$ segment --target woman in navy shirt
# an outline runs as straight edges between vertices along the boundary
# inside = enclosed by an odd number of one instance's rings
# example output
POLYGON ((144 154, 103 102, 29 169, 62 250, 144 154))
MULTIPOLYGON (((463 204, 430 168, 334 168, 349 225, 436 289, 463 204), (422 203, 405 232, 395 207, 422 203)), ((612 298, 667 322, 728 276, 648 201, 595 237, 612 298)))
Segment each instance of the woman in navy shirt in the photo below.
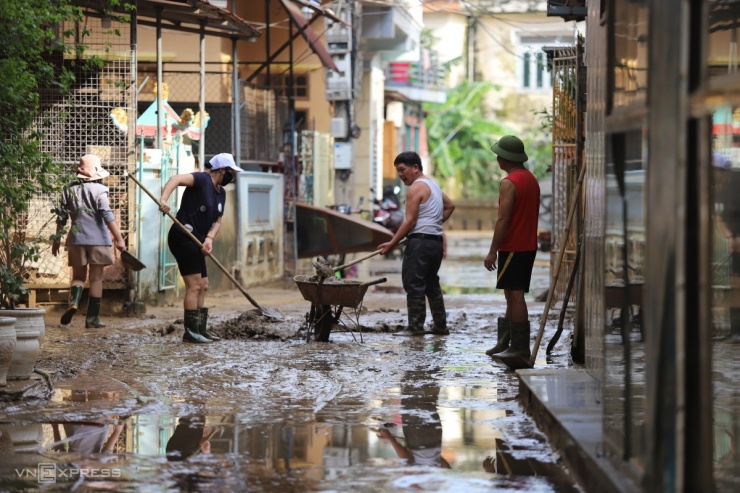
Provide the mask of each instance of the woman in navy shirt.
POLYGON ((203 244, 202 249, 174 223, 170 229, 168 237, 168 245, 177 262, 179 271, 183 278, 186 290, 184 300, 184 321, 185 331, 183 342, 206 343, 221 339, 207 331, 208 308, 204 307, 206 292, 208 288, 208 277, 205 256, 210 255, 213 247, 213 241, 219 231, 224 210, 226 194, 223 187, 232 181, 236 172, 242 170, 236 166, 232 154, 222 153, 213 157, 205 166, 208 171, 174 175, 168 181, 163 188, 160 198, 160 209, 164 214, 170 211, 167 201, 173 191, 180 186, 187 187, 182 197, 181 204, 176 216, 179 222, 203 244))

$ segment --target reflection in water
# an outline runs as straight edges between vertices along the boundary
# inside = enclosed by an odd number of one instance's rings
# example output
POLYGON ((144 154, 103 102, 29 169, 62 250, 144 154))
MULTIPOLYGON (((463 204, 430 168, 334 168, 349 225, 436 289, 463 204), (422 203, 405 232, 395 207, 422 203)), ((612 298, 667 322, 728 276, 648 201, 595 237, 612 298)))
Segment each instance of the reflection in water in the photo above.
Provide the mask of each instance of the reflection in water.
MULTIPOLYGON (((640 466, 644 464, 644 440, 645 366, 644 336, 641 313, 646 252, 646 177, 649 163, 643 161, 643 134, 638 129, 622 133, 611 134, 608 140, 610 148, 606 165, 606 214, 604 220, 604 275, 603 282, 605 334, 603 402, 604 406, 604 432, 609 444, 625 458, 640 466)), ((632 60, 643 60, 636 45, 624 43, 625 52, 637 57, 632 60)), ((630 14, 635 20, 645 15, 644 9, 635 6, 630 14)), ((636 89, 631 95, 644 94, 636 89)), ((626 101, 631 100, 625 92, 626 101)))
POLYGON ((393 435, 387 423, 378 430, 378 436, 389 442, 398 456, 406 460, 409 465, 430 466, 450 468, 449 463, 441 456, 442 446, 442 427, 437 407, 437 403, 440 389, 436 382, 425 382, 428 373, 419 371, 405 372, 401 392, 401 403, 402 431, 405 444, 400 443, 399 438, 393 435))
MULTIPOLYGON (((443 262, 440 272, 440 282, 446 294, 493 294, 503 299, 503 290, 496 289, 496 277, 483 267, 483 256, 478 260, 473 261, 467 260, 450 262, 450 261, 443 262)), ((541 253, 534 263, 530 292, 526 294, 527 299, 532 299, 543 290, 547 289, 549 285, 549 258, 541 253)), ((482 251, 487 251, 488 246, 484 246, 482 251)))
MULTIPOLYGON (((46 491, 67 491, 81 473, 70 476, 69 470, 86 468, 85 485, 111 490, 176 489, 192 491, 314 491, 335 486, 343 491, 351 481, 363 485, 357 491, 387 491, 381 485, 405 476, 409 473, 394 467, 384 449, 392 447, 388 441, 378 438, 376 430, 364 425, 333 424, 313 422, 253 423, 244 415, 173 418, 165 415, 129 417, 122 435, 125 453, 105 454, 49 448, 55 445, 50 432, 58 425, 63 433, 69 423, 0 424, 0 490, 31 488, 38 484, 36 475, 40 464, 53 464, 56 468, 58 489, 51 488, 46 491), (32 450, 20 450, 30 432, 35 446, 32 450)), ((494 437, 498 433, 482 413, 478 431, 448 427, 448 437, 442 441, 442 422, 468 427, 472 424, 441 419, 438 410, 440 388, 434 385, 415 386, 412 380, 406 380, 408 397, 402 406, 401 425, 381 428, 393 434, 399 446, 397 454, 424 471, 424 467, 447 468, 453 458, 453 470, 497 473, 506 476, 508 487, 527 485, 543 492, 574 492, 555 462, 539 461, 520 447, 513 447, 494 437), (537 484, 530 483, 524 476, 540 476, 537 484)), ((459 409, 444 408, 448 416, 460 415, 459 409)), ((108 425, 99 425, 95 429, 108 431, 108 425)), ((495 415, 506 416, 504 410, 495 415)))
POLYGON ((104 453, 112 453, 123 429, 123 424, 108 425, 103 423, 92 424, 80 423, 52 423, 55 442, 54 450, 72 452, 86 455, 104 453), (61 435, 62 428, 67 439, 63 439, 61 435))
MULTIPOLYGON (((496 390, 488 386, 442 386, 437 380, 440 368, 405 372, 399 387, 389 389, 389 400, 379 401, 378 412, 390 414, 388 426, 368 426, 369 416, 362 417, 354 424, 343 423, 340 416, 328 416, 329 422, 317 421, 314 414, 297 414, 276 422, 255 422, 252 414, 240 413, 221 416, 153 414, 131 416, 101 415, 82 421, 31 423, 0 423, 0 491, 37 488, 41 467, 51 468, 55 483, 45 491, 66 491, 83 483, 85 488, 110 490, 259 491, 270 492, 331 490, 377 492, 400 488, 401 482, 460 485, 466 477, 435 477, 433 471, 452 467, 458 474, 477 472, 493 488, 498 486, 546 492, 569 492, 573 489, 554 463, 541 464, 529 438, 526 446, 506 444, 495 427, 495 419, 510 417, 512 411, 498 408, 496 390), (419 469, 398 468, 398 456, 419 469)), ((117 393, 70 390, 57 395, 59 401, 86 403, 121 398, 117 393)), ((427 352, 438 353, 444 349, 445 339, 419 341, 427 352)))
POLYGON ((171 461, 184 460, 196 454, 200 453, 209 454, 211 451, 211 444, 210 440, 217 430, 212 430, 212 427, 206 425, 206 421, 204 416, 195 416, 193 417, 184 417, 180 418, 174 432, 167 443, 166 448, 167 459, 171 461))

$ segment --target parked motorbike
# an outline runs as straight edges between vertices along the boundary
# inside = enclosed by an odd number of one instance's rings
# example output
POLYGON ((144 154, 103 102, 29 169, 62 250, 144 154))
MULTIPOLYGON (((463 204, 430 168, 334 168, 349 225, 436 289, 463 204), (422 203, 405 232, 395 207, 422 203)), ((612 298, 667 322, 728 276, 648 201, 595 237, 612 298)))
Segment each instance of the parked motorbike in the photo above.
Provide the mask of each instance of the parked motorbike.
MULTIPOLYGON (((383 195, 381 199, 374 199, 373 218, 374 222, 383 226, 390 230, 391 232, 396 233, 405 219, 405 212, 400 206, 400 200, 397 193, 400 192, 400 187, 396 186, 395 187, 387 186, 383 188, 383 195)), ((397 248, 401 257, 403 254, 403 246, 397 248)), ((393 256, 393 253, 389 252, 386 257, 393 256)))

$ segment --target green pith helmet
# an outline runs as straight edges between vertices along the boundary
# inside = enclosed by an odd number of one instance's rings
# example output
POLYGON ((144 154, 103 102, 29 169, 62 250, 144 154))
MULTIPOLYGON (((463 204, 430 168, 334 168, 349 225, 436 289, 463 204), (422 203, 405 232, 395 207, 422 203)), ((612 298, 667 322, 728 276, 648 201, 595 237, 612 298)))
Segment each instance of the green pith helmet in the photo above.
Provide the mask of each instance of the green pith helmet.
POLYGON ((527 161, 528 157, 524 150, 524 144, 518 137, 511 135, 506 135, 492 145, 491 150, 497 155, 511 162, 522 163, 527 161))

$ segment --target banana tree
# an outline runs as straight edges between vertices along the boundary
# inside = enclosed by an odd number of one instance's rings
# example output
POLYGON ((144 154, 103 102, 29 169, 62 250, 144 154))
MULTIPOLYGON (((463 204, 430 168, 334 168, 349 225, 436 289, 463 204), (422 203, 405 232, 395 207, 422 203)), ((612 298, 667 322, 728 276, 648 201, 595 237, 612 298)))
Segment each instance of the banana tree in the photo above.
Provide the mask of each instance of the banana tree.
POLYGON ((447 101, 442 104, 429 104, 424 107, 427 112, 427 130, 435 177, 444 182, 448 193, 452 198, 488 198, 497 196, 500 180, 506 175, 497 165, 495 156, 489 148, 502 135, 513 134, 521 137, 530 156, 531 169, 538 178, 542 179, 551 160, 551 143, 544 124, 536 121, 543 119, 542 115, 534 114, 532 129, 521 132, 504 123, 505 117, 492 118, 485 112, 485 98, 489 91, 499 89, 492 82, 466 82, 448 92, 447 101))
POLYGON ((490 82, 466 82, 448 92, 447 102, 440 104, 430 104, 425 107, 427 114, 427 128, 432 160, 434 164, 434 176, 444 182, 452 198, 474 198, 495 196, 498 191, 498 183, 503 176, 489 147, 498 137, 516 132, 506 125, 487 117, 484 112, 484 100, 487 93, 498 88, 490 82))

